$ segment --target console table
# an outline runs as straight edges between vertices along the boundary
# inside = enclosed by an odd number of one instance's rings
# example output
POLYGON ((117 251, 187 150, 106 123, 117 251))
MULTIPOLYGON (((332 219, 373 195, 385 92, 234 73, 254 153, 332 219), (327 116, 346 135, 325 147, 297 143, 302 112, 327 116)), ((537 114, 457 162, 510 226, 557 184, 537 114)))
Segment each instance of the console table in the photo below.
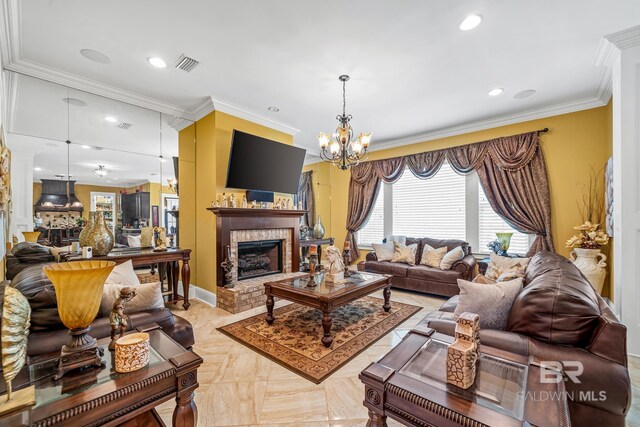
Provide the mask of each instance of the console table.
MULTIPOLYGON (((134 266, 141 266, 157 264, 166 266, 162 269, 166 274, 169 287, 166 296, 168 296, 168 303, 176 303, 181 300, 183 301, 183 308, 188 311, 189 305, 190 268, 189 264, 191 249, 169 248, 165 251, 156 252, 150 248, 124 248, 122 249, 114 249, 107 256, 94 257, 91 259, 113 261, 117 264, 121 264, 130 260, 134 266), (179 280, 179 262, 182 262, 181 275, 183 291, 183 296, 179 296, 177 287, 179 280)), ((63 261, 76 261, 82 259, 81 254, 75 253, 66 253, 59 258, 63 261)))
MULTIPOLYGON (((202 358, 193 352, 186 350, 162 332, 157 324, 148 324, 137 329, 149 333, 150 340, 150 362, 145 368, 129 373, 117 373, 114 369, 114 353, 106 349, 110 341, 108 337, 97 341, 104 349, 104 367, 73 371, 58 380, 52 379, 59 353, 32 358, 14 381, 15 390, 32 384, 35 388, 36 404, 17 412, 0 416, 0 426, 30 426, 39 427, 59 425, 66 426, 106 425, 111 426, 165 426, 154 407, 174 398, 176 403, 172 423, 174 427, 195 427, 197 423, 197 410, 193 393, 198 387, 197 370, 203 362, 202 358)), ((4 393, 4 381, 0 387, 4 393)))
POLYGON ((303 254, 306 258, 308 252, 308 248, 312 246, 318 246, 318 263, 320 264, 322 252, 322 245, 334 245, 334 240, 333 236, 328 238, 318 239, 314 238, 308 239, 299 239, 299 245, 301 249, 302 247, 303 254))

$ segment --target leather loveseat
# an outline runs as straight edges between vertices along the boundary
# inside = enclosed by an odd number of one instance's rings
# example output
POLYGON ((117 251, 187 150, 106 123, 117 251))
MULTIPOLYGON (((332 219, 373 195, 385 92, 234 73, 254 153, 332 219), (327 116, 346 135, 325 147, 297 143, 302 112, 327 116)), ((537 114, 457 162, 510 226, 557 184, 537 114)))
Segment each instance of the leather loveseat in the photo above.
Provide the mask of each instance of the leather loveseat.
MULTIPOLYGON (((581 366, 584 370, 578 377, 579 383, 567 378, 565 384, 569 399, 569 407, 572 426, 625 426, 625 418, 631 402, 631 385, 627 367, 626 328, 617 319, 607 304, 594 290, 577 268, 562 256, 548 252, 540 252, 532 258, 526 270, 525 286, 516 299, 510 311, 507 330, 481 330, 481 344, 528 356, 537 362, 550 361, 562 363, 566 370, 578 374, 581 366)), ((453 336, 455 325, 453 315, 459 296, 454 296, 438 310, 427 315, 420 323, 442 333, 453 336)))
POLYGON ((474 276, 476 261, 471 252, 471 247, 467 242, 460 240, 440 240, 428 238, 416 238, 406 237, 406 245, 418 244, 415 266, 387 261, 378 261, 376 254, 372 251, 366 255, 366 261, 358 264, 358 270, 392 275, 390 282, 392 287, 446 296, 453 296, 459 293, 457 279, 471 280, 474 276), (454 263, 450 270, 443 270, 419 264, 426 244, 434 248, 446 246, 448 251, 461 246, 465 254, 464 258, 454 263))
MULTIPOLYGON (((0 295, 4 295, 4 286, 12 286, 21 292, 28 300, 32 310, 30 334, 28 338, 27 356, 35 356, 59 351, 69 338, 68 331, 62 323, 58 314, 54 287, 39 264, 22 270, 11 282, 2 282, 0 291, 0 295)), ((128 314, 128 320, 127 330, 152 323, 158 324, 165 333, 185 348, 190 349, 194 343, 194 336, 192 326, 187 320, 175 315, 167 308, 148 310, 128 314)), ((108 317, 97 317, 92 324, 89 334, 98 339, 110 336, 111 329, 108 317)))
POLYGON ((55 261, 54 257, 51 253, 49 248, 38 243, 32 242, 21 242, 14 246, 6 256, 6 276, 7 280, 12 280, 21 271, 34 266, 39 266, 41 267, 55 261))

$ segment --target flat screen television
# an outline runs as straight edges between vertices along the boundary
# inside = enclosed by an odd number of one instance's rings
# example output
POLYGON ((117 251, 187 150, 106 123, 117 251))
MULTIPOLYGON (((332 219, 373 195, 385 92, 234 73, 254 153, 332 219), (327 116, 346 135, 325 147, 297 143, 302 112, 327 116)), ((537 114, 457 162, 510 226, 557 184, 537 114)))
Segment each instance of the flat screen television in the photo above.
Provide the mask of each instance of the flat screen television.
POLYGON ((306 150, 296 147, 280 143, 236 130, 233 130, 232 142, 226 186, 228 188, 278 192, 282 193, 295 194, 298 190, 298 185, 304 161, 306 150))

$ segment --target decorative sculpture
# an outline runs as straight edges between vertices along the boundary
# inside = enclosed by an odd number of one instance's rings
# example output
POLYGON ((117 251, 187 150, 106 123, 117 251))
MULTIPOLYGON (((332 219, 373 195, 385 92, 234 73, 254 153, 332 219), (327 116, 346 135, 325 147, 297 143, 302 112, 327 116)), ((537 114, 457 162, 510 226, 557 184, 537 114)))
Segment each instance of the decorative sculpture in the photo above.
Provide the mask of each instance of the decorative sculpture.
POLYGON ((251 203, 251 207, 252 209, 256 209, 257 208, 257 204, 255 200, 254 199, 251 203))
POLYGON ((154 252, 166 251, 167 249, 166 245, 167 241, 166 232, 166 228, 164 227, 154 227, 155 239, 156 247, 154 250, 154 252))
POLYGON ((7 392, 5 401, 0 402, 0 414, 2 414, 35 404, 35 387, 31 386, 14 392, 12 388, 12 381, 23 367, 26 361, 27 339, 29 333, 31 310, 28 300, 17 290, 9 286, 5 286, 1 325, 1 334, 2 372, 6 385, 7 392))
POLYGON ((351 255, 350 242, 346 240, 345 240, 343 248, 343 253, 342 253, 344 264, 344 277, 350 277, 351 274, 349 270, 349 266, 351 262, 351 255))
POLYGON ((229 207, 228 201, 226 195, 226 193, 223 193, 222 198, 221 207, 225 208, 229 207))
POLYGON ((117 340, 116 333, 119 333, 119 338, 123 337, 126 330, 127 324, 126 314, 124 314, 125 304, 131 300, 136 294, 135 289, 130 287, 125 287, 120 290, 120 295, 115 301, 111 312, 109 316, 109 320, 111 327, 111 341, 108 347, 108 349, 113 351, 115 348, 115 344, 117 340))
POLYGON ((227 248, 227 256, 225 260, 220 264, 224 272, 225 272, 224 276, 225 280, 224 288, 234 288, 233 277, 233 272, 235 265, 233 260, 231 254, 230 246, 227 245, 226 250, 227 248))
POLYGON ((232 193, 230 196, 230 207, 232 208, 236 208, 237 206, 234 193, 233 195, 232 193))
POLYGON ((448 347, 446 364, 447 374, 447 382, 464 389, 470 388, 474 384, 476 373, 476 364, 478 357, 479 333, 479 315, 474 313, 465 312, 460 315, 457 321, 455 329, 455 341, 448 347))
POLYGON ((292 210, 293 208, 293 203, 291 199, 287 199, 286 202, 286 209, 288 210, 292 210))
POLYGON ((243 195, 242 202, 242 208, 247 208, 248 206, 247 198, 246 195, 243 195))
POLYGON ((325 251, 325 258, 328 264, 328 273, 325 277, 328 282, 336 282, 344 279, 344 272, 345 266, 343 258, 341 253, 339 249, 334 245, 330 245, 325 251))

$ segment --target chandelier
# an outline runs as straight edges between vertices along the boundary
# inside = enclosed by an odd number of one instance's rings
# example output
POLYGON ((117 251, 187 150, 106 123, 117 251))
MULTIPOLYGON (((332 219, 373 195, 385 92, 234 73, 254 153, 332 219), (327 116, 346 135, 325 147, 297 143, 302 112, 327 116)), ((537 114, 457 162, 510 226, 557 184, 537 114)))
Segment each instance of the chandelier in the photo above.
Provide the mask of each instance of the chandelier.
POLYGON ((350 124, 352 116, 346 114, 346 83, 349 79, 349 75, 341 75, 338 79, 342 82, 343 88, 343 113, 335 117, 340 123, 335 132, 329 136, 322 131, 317 137, 321 150, 320 157, 324 160, 330 162, 340 169, 345 170, 356 165, 367 156, 367 150, 371 140, 372 132, 366 133, 360 133, 357 138, 353 141, 353 130, 350 124))
POLYGON ((94 173, 101 178, 105 177, 108 173, 108 172, 103 165, 98 165, 98 168, 94 170, 94 173))

